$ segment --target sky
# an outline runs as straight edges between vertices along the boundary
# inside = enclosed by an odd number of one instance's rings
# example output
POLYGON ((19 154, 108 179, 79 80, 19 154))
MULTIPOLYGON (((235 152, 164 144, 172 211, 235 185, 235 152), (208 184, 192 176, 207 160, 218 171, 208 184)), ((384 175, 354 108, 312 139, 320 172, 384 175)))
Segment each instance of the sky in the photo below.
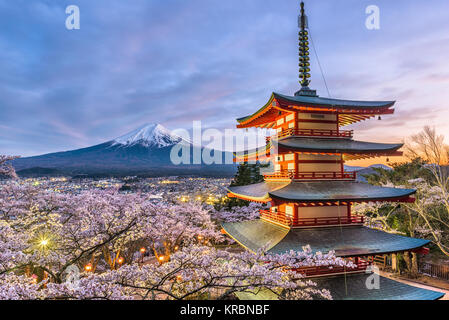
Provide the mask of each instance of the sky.
MULTIPOLYGON (((299 8, 299 0, 132 0, 32 0, 0 1, 0 153, 27 156, 86 147, 111 140, 146 123, 160 123, 171 130, 192 127, 192 121, 201 121, 203 128, 235 128, 237 118, 251 114, 267 102, 273 91, 289 95, 298 90, 297 19, 299 8), (66 30, 67 5, 77 5, 80 10, 80 30, 66 30)), ((395 114, 382 117, 382 121, 368 120, 346 128, 355 130, 355 139, 378 142, 398 142, 420 131, 424 125, 433 126, 449 139, 449 62, 449 0, 418 0, 310 0, 305 2, 311 34, 332 98, 360 100, 397 100, 395 114), (380 10, 380 30, 368 30, 365 25, 368 5, 377 5, 380 10)), ((317 89, 320 96, 329 97, 315 55, 311 52, 311 88, 317 89)))

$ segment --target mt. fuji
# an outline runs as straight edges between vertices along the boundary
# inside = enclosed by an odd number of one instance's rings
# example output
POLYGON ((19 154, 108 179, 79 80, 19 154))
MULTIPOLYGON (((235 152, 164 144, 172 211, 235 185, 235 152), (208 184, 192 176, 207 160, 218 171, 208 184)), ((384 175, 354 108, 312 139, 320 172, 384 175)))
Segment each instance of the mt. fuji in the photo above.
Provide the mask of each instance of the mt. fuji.
MULTIPOLYGON (((113 140, 113 146, 121 145, 122 146, 127 146, 127 147, 139 144, 146 147, 150 148, 154 147, 156 148, 160 148, 172 146, 182 141, 181 138, 173 134, 166 128, 159 124, 147 124, 139 128, 113 140)), ((186 141, 184 142, 191 143, 186 141)))
MULTIPOLYGON (((234 175, 236 169, 235 165, 224 165, 219 164, 207 165, 203 164, 175 165, 171 162, 170 153, 173 146, 181 142, 190 148, 190 156, 194 155, 193 148, 200 148, 172 133, 160 124, 147 124, 128 133, 107 142, 86 148, 17 159, 12 162, 19 174, 31 174, 38 172, 55 171, 71 175, 81 174, 102 175, 143 175, 156 176, 179 175, 226 176, 234 175)), ((226 156, 223 151, 222 160, 226 156)), ((216 150, 206 150, 214 153, 216 150)))

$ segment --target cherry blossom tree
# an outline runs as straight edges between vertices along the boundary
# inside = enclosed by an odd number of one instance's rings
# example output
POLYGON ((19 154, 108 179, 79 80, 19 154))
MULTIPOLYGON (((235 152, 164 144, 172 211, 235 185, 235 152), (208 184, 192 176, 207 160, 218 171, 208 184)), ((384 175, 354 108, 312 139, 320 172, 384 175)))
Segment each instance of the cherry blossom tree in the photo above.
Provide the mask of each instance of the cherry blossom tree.
POLYGON ((292 252, 280 255, 265 255, 261 252, 254 254, 249 252, 235 253, 204 246, 191 246, 173 254, 171 261, 160 266, 153 264, 143 266, 131 265, 122 267, 113 275, 115 283, 132 291, 134 295, 144 299, 228 299, 235 293, 242 292, 256 295, 263 290, 268 290, 276 297, 280 299, 311 299, 316 298, 331 299, 330 293, 326 290, 319 289, 313 282, 303 279, 301 275, 290 269, 313 265, 326 265, 349 264, 331 254, 323 255, 312 255, 310 251, 298 252, 292 252))
POLYGON ((20 157, 16 156, 12 156, 0 155, 0 175, 4 175, 9 176, 15 178, 17 178, 17 176, 14 168, 9 162, 20 157))
POLYGON ((219 210, 215 210, 211 206, 212 217, 220 222, 237 222, 249 220, 254 220, 260 218, 260 210, 264 208, 261 204, 251 202, 246 206, 235 206, 230 208, 226 207, 223 207, 219 210))
POLYGON ((419 178, 408 181, 411 186, 417 190, 416 197, 416 201, 413 203, 408 203, 404 204, 405 208, 417 215, 419 219, 415 227, 415 230, 423 235, 431 238, 441 251, 447 256, 449 256, 449 192, 447 184, 437 184, 432 186, 422 178, 419 178))
POLYGON ((180 204, 172 204, 160 203, 156 204, 150 203, 146 203, 142 209, 148 213, 148 219, 143 227, 143 235, 147 240, 148 244, 158 261, 162 263, 169 260, 172 253, 178 251, 181 246, 186 246, 194 244, 205 244, 209 242, 217 243, 225 240, 219 230, 218 226, 213 223, 211 216, 208 210, 199 205, 194 203, 180 204))
MULTIPOLYGON (((57 193, 28 185, 20 185, 14 182, 0 189, 0 208, 2 215, 2 222, 10 237, 20 239, 16 244, 24 247, 22 251, 26 256, 25 262, 15 265, 15 269, 35 270, 50 276, 52 282, 61 283, 64 271, 71 265, 76 265, 81 268, 90 260, 98 261, 104 252, 112 251, 116 252, 126 249, 126 245, 142 235, 140 225, 147 217, 147 213, 138 206, 145 200, 138 195, 130 194, 122 195, 114 191, 107 191, 91 190, 74 195, 57 193)), ((12 262, 23 257, 14 255, 12 262)), ((6 240, 5 245, 10 242, 6 240)))
POLYGON ((135 193, 121 193, 116 190, 88 190, 77 193, 62 193, 39 186, 34 186, 19 180, 11 180, 0 187, 0 299, 226 299, 239 292, 255 294, 261 290, 268 290, 281 299, 294 299, 330 298, 329 293, 320 289, 293 270, 302 266, 351 264, 330 254, 312 254, 308 248, 303 252, 292 252, 277 256, 246 252, 234 253, 217 249, 213 246, 224 239, 206 208, 189 204, 152 203, 147 194, 135 193), (158 260, 141 261, 138 257, 139 246, 149 246, 158 260))
MULTIPOLYGON (((427 126, 420 132, 408 138, 405 145, 405 154, 412 162, 393 165, 393 170, 387 171, 380 169, 376 169, 377 173, 368 178, 369 182, 387 186, 413 188, 417 190, 415 195, 416 201, 412 203, 405 203, 394 206, 387 205, 375 206, 371 205, 371 212, 368 216, 377 216, 376 221, 382 224, 386 229, 390 228, 394 229, 399 226, 393 226, 387 221, 396 215, 402 215, 403 220, 399 223, 409 236, 423 236, 433 241, 443 254, 449 257, 449 172, 448 168, 449 158, 449 147, 444 141, 444 136, 438 134, 434 128, 427 126)), ((356 210, 368 212, 369 210, 365 210, 357 205, 356 210)), ((416 260, 416 254, 412 253, 412 259, 416 260)))
POLYGON ((144 299, 156 300, 161 299, 179 300, 186 299, 230 299, 236 293, 244 293, 257 296, 260 292, 269 292, 274 299, 331 299, 330 291, 316 287, 315 283, 303 277, 291 269, 314 265, 350 265, 350 263, 335 257, 333 253, 312 255, 309 248, 302 252, 292 252, 279 255, 265 255, 261 252, 257 254, 246 252, 234 253, 205 246, 190 246, 173 254, 170 261, 161 265, 157 264, 140 265, 135 263, 125 265, 116 270, 111 270, 101 273, 85 273, 74 283, 49 283, 44 286, 29 281, 26 277, 9 274, 2 278, 2 298, 17 299, 144 299))

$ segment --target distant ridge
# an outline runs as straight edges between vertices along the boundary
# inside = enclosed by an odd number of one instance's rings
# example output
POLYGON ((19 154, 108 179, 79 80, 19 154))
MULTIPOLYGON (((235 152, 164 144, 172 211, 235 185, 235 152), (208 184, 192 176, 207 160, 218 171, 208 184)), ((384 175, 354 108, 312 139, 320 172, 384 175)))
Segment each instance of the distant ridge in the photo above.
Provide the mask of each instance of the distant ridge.
POLYGON ((59 176, 64 175, 64 173, 57 169, 52 168, 32 167, 33 168, 23 169, 16 172, 19 176, 26 177, 47 176, 59 176))
POLYGON ((392 168, 386 165, 382 164, 375 164, 367 167, 351 166, 344 165, 345 171, 355 172, 354 171, 357 173, 357 181, 363 182, 367 182, 367 180, 363 175, 377 174, 374 168, 381 168, 387 170, 392 170, 392 168))

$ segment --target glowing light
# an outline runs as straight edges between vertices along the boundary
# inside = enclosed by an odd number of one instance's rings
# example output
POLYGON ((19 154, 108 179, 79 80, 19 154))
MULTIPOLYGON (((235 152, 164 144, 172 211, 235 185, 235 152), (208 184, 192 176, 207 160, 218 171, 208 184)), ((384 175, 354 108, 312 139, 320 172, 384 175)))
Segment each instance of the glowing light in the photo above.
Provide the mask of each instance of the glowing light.
POLYGON ((89 264, 85 265, 84 270, 87 272, 91 272, 92 270, 92 266, 89 262, 89 264))
POLYGON ((174 249, 176 252, 179 248, 179 246, 175 246, 174 249))
POLYGON ((165 257, 163 256, 159 256, 158 260, 159 258, 159 261, 163 262, 161 261, 164 261, 165 257))
POLYGON ((146 250, 143 246, 141 249, 140 247, 140 253, 142 253, 142 254, 146 252, 146 250))
POLYGON ((178 184, 181 182, 179 181, 172 181, 168 180, 164 180, 159 183, 161 184, 178 184))
POLYGON ((117 261, 120 265, 121 264, 124 262, 124 258, 123 257, 119 257, 117 261))
POLYGON ((44 247, 48 245, 49 241, 46 239, 44 239, 40 241, 40 245, 44 247))

